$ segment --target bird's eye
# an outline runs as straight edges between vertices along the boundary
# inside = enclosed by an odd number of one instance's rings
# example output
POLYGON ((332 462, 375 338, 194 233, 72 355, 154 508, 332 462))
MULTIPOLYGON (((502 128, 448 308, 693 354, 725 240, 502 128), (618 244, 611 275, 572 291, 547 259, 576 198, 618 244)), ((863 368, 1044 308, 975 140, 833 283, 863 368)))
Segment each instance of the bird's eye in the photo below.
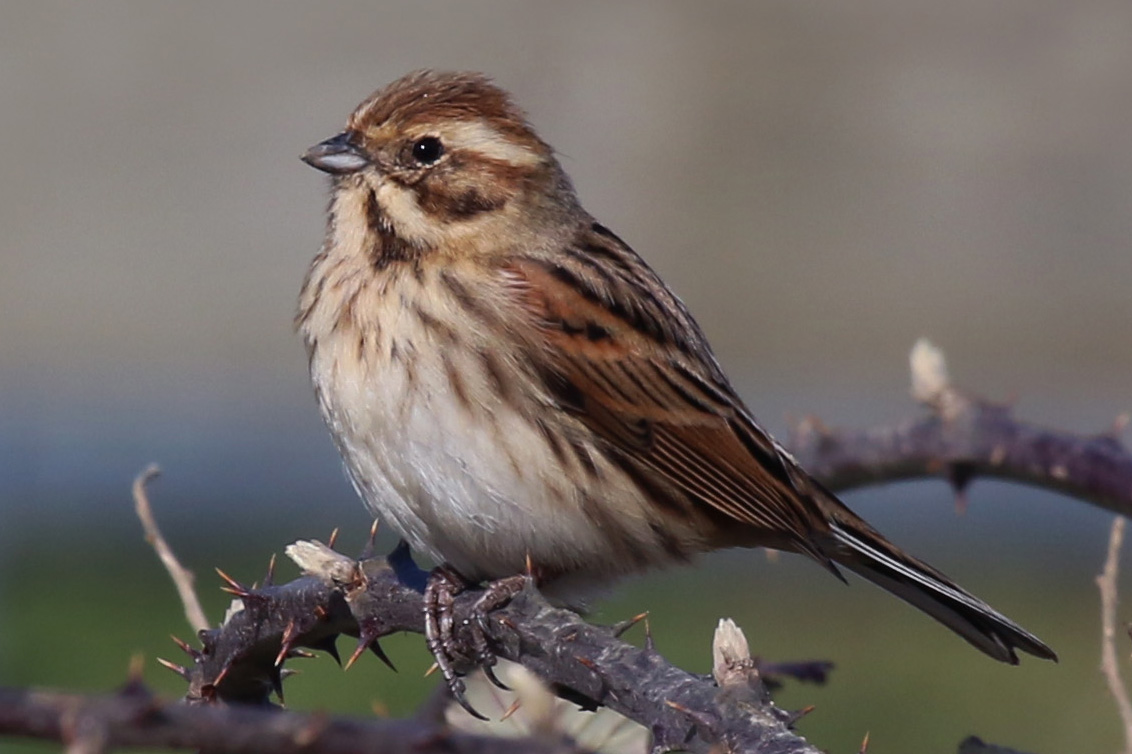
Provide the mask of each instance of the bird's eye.
POLYGON ((421 138, 413 144, 412 151, 412 155, 415 161, 422 165, 429 165, 434 163, 444 154, 444 147, 439 138, 429 136, 421 138))

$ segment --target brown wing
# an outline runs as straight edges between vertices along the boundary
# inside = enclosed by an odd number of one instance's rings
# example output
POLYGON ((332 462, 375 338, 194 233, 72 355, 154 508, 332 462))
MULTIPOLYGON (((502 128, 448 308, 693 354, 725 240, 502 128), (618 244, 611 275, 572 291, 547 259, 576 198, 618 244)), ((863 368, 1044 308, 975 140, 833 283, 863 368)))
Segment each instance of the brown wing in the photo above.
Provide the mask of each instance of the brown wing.
POLYGON ((828 528, 810 496, 800 493, 791 480, 801 473, 751 418, 721 372, 701 331, 682 304, 633 251, 596 223, 568 252, 551 260, 529 257, 511 261, 505 270, 518 299, 538 323, 541 345, 538 369, 559 401, 620 454, 659 475, 697 501, 712 507, 737 523, 752 527, 750 540, 806 552, 832 569, 827 557, 813 544, 813 535, 828 528))

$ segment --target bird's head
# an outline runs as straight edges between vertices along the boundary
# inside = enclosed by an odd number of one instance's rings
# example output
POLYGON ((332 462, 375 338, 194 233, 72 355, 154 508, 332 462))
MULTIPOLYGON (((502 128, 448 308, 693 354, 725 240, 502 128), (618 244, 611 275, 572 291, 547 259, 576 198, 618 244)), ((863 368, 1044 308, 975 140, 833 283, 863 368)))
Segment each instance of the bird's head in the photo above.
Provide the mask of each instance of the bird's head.
POLYGON ((421 71, 406 76, 369 96, 351 115, 343 132, 314 146, 302 157, 305 162, 334 176, 335 200, 344 199, 364 208, 364 221, 416 248, 453 248, 469 242, 499 248, 502 234, 518 242, 526 231, 553 226, 575 211, 576 204, 570 184, 555 159, 552 149, 537 135, 506 93, 480 74, 421 71))

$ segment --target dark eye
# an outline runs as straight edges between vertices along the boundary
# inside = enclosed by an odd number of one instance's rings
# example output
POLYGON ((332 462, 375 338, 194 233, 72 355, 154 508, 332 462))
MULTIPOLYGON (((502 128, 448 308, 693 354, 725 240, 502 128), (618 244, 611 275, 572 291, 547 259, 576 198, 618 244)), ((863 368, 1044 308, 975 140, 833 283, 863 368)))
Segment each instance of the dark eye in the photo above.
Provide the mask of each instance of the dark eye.
POLYGON ((439 138, 429 136, 422 138, 414 143, 412 149, 412 156, 420 165, 429 165, 434 163, 444 154, 444 147, 439 138))

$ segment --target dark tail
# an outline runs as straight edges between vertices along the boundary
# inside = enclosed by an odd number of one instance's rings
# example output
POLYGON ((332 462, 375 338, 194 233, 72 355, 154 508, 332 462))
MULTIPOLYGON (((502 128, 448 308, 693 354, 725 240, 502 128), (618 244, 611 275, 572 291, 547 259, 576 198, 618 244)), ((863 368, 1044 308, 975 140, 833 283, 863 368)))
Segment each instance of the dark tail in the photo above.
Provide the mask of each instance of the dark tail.
POLYGON ((830 522, 831 543, 821 548, 832 560, 850 569, 926 613, 954 631, 971 644, 995 659, 1012 664, 1019 664, 1016 649, 1044 659, 1058 660, 1056 654, 1040 640, 1015 623, 960 587, 934 568, 902 552, 865 523, 841 506, 852 518, 844 523, 835 520, 830 522))

